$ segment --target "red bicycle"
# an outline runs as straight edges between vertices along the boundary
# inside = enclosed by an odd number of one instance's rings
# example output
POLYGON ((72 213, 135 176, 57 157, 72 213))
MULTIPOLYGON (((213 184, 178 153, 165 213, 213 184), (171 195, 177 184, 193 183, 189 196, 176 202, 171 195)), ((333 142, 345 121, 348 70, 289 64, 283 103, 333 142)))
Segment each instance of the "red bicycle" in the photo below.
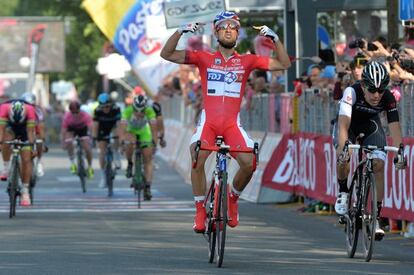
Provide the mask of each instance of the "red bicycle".
POLYGON ((226 236, 226 228, 228 219, 227 212, 228 181, 227 160, 230 159, 229 153, 254 153, 254 171, 258 162, 258 143, 254 143, 254 149, 242 150, 231 149, 230 146, 226 145, 222 136, 218 136, 216 139, 216 146, 201 146, 201 141, 197 141, 195 149, 195 161, 193 165, 195 168, 197 164, 198 154, 200 150, 211 151, 216 151, 216 166, 213 172, 211 183, 204 204, 206 207, 208 224, 204 235, 209 245, 209 263, 212 263, 217 249, 217 266, 221 267, 223 262, 226 236))

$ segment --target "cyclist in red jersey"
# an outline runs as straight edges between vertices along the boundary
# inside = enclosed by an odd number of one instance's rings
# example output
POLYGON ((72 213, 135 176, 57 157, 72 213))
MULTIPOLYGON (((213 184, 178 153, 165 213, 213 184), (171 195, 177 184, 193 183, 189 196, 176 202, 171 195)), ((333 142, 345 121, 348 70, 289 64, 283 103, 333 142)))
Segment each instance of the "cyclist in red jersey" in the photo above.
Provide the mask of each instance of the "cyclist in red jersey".
MULTIPOLYGON (((183 33, 194 32, 200 27, 201 23, 192 23, 182 26, 169 38, 161 52, 161 57, 172 62, 183 64, 194 64, 199 68, 202 86, 202 93, 204 105, 196 131, 191 140, 190 150, 194 161, 194 150, 196 141, 200 139, 203 145, 214 145, 215 137, 219 135, 223 136, 227 145, 237 149, 245 149, 252 148, 254 143, 240 124, 239 116, 241 101, 244 95, 245 85, 251 71, 255 69, 270 70, 284 70, 290 67, 290 60, 283 45, 276 34, 266 26, 258 27, 260 34, 269 38, 276 46, 276 58, 267 57, 250 54, 240 55, 234 49, 238 38, 240 25, 239 18, 234 12, 223 11, 214 18, 214 33, 218 42, 218 47, 216 52, 181 50, 176 49, 179 40, 183 33)), ((234 178, 229 198, 229 226, 234 227, 239 223, 237 199, 252 177, 253 171, 253 154, 239 153, 233 155, 240 167, 234 178)), ((206 180, 204 165, 210 152, 200 151, 197 166, 191 170, 191 176, 193 191, 195 197, 196 213, 193 229, 198 233, 203 233, 205 229, 206 213, 204 205, 206 190, 206 180)))

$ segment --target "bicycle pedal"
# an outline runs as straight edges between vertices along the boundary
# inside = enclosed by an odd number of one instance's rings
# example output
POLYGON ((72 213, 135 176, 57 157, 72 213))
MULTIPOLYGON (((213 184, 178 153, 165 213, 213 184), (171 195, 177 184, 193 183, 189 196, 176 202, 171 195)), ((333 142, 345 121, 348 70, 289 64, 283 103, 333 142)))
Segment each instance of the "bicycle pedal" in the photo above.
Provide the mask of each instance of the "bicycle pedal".
POLYGON ((346 217, 344 216, 340 216, 338 220, 338 223, 341 224, 346 224, 346 217))

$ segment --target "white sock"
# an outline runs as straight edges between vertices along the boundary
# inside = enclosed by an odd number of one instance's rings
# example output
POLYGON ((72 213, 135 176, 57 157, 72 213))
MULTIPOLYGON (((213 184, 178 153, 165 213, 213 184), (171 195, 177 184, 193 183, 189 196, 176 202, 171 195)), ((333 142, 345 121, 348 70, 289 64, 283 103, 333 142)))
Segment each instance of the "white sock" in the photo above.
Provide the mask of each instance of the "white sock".
POLYGON ((11 162, 7 161, 3 161, 4 166, 4 170, 8 170, 9 168, 9 163, 11 162))
POLYGON ((235 195, 240 196, 241 192, 241 191, 236 190, 233 185, 232 187, 232 191, 235 195))
POLYGON ((196 202, 200 202, 205 200, 205 196, 194 196, 195 203, 196 202))
POLYGON ((23 187, 23 191, 24 190, 28 192, 29 187, 29 183, 22 183, 23 187))

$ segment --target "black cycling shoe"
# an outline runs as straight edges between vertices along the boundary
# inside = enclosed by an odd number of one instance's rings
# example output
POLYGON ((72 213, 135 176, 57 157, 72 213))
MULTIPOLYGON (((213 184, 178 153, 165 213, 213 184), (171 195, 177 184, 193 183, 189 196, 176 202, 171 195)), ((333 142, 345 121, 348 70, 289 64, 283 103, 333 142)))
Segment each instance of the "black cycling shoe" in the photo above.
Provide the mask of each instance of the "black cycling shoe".
POLYGON ((128 163, 128 165, 126 171, 126 176, 127 178, 131 178, 132 176, 132 169, 133 165, 132 163, 128 163))
POLYGON ((151 186, 145 186, 144 191, 144 200, 151 200, 152 196, 151 191, 151 186))

